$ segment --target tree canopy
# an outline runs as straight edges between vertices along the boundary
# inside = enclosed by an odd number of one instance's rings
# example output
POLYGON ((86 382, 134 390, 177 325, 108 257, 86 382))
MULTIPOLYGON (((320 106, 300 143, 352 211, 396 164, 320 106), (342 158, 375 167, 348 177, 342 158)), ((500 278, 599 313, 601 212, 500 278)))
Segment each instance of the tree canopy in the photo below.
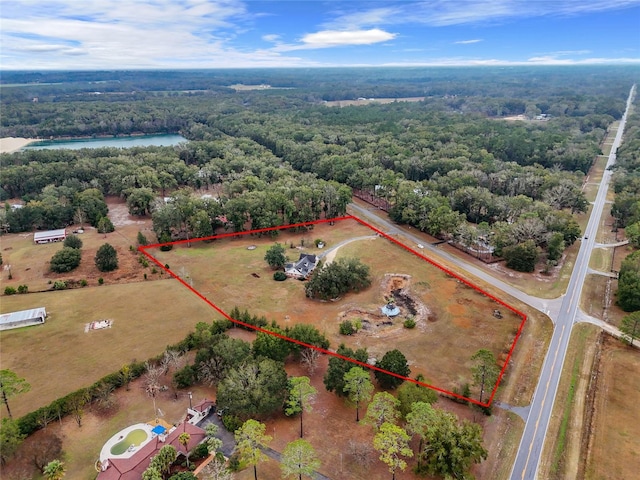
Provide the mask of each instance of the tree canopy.
MULTIPOLYGON (((399 350, 395 349, 385 353, 382 359, 376 362, 376 366, 387 371, 406 377, 410 376, 410 369, 406 357, 399 350)), ((376 370, 375 369, 374 374, 380 386, 385 389, 395 389, 404 382, 404 379, 376 370)))
POLYGON ((73 270, 79 266, 81 262, 81 251, 77 248, 73 248, 65 245, 61 250, 57 251, 50 260, 50 269, 56 273, 65 273, 73 270))
POLYGON ((371 280, 368 266, 363 264, 357 258, 340 258, 335 261, 315 269, 310 279, 305 286, 306 295, 310 298, 318 298, 323 300, 334 299, 348 292, 358 292, 370 286, 371 280))
POLYGON ((98 250, 95 257, 95 263, 97 268, 102 272, 109 272, 118 269, 118 263, 117 250, 111 245, 105 242, 98 250))
POLYGON ((228 371, 218 386, 218 406, 230 415, 235 415, 242 419, 265 416, 282 409, 287 393, 287 376, 282 363, 267 359, 260 360, 249 360, 237 367, 228 371))
POLYGON ((625 258, 622 262, 620 269, 618 280, 617 302, 624 311, 629 312, 640 310, 640 251, 636 251, 625 258))

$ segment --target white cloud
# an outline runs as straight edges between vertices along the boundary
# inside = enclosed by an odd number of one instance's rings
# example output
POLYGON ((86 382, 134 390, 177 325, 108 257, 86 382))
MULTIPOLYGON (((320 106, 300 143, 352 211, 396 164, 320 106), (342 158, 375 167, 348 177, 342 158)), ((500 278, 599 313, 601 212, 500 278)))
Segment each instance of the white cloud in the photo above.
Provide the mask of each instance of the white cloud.
POLYGON ((277 42, 280 40, 281 36, 277 34, 265 34, 267 35, 263 35, 262 38, 264 41, 271 42, 277 42))
POLYGON ((369 30, 347 30, 343 31, 337 30, 326 30, 304 35, 298 44, 283 44, 275 46, 273 51, 283 52, 287 51, 317 49, 347 46, 370 45, 388 41, 396 38, 397 34, 378 29, 371 29, 369 30))
MULTIPOLYGON (((588 13, 621 9, 640 5, 640 0, 455 0, 422 0, 396 4, 388 7, 378 7, 348 12, 337 12, 334 20, 324 25, 333 28, 359 28, 375 26, 417 23, 432 26, 442 26, 474 24, 503 21, 507 19, 547 16, 570 16, 588 13)), ((354 2, 354 10, 363 3, 354 2)))
POLYGON ((472 40, 467 40, 457 41, 453 43, 456 44, 464 44, 462 45, 469 44, 473 44, 478 43, 484 41, 481 39, 470 39, 472 40))
POLYGON ((314 66, 315 62, 269 50, 246 51, 232 42, 237 34, 252 23, 253 17, 247 12, 246 5, 238 0, 101 0, 49 0, 45 3, 39 0, 3 0, 0 35, 2 47, 2 69, 69 69, 132 68, 198 68, 264 66, 314 66))
POLYGON ((372 29, 368 30, 357 30, 347 31, 327 30, 305 35, 301 41, 306 45, 317 48, 347 45, 367 45, 391 40, 396 37, 396 34, 391 33, 378 29, 372 29))

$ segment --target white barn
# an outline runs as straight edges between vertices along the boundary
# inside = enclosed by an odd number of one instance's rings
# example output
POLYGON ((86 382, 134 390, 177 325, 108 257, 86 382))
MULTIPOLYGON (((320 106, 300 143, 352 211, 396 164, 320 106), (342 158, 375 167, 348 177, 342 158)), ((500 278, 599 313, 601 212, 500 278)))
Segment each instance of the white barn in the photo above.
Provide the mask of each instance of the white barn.
POLYGON ((66 238, 67 234, 65 229, 61 229, 57 230, 53 230, 34 233, 34 242, 39 244, 62 241, 66 238))
POLYGON ((0 330, 5 330, 24 327, 27 326, 37 325, 45 323, 45 320, 47 315, 45 307, 39 307, 33 309, 7 313, 4 314, 0 314, 0 330))

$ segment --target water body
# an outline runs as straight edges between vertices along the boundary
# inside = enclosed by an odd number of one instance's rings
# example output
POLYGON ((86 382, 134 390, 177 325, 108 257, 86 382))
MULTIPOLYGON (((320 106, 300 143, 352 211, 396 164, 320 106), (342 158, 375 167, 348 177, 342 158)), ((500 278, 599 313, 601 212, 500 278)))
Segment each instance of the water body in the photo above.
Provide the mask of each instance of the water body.
POLYGON ((124 137, 86 138, 59 140, 53 140, 34 142, 23 148, 23 150, 64 149, 100 148, 105 147, 124 148, 154 146, 173 146, 183 142, 187 142, 187 139, 178 134, 162 134, 158 135, 128 136, 124 137))

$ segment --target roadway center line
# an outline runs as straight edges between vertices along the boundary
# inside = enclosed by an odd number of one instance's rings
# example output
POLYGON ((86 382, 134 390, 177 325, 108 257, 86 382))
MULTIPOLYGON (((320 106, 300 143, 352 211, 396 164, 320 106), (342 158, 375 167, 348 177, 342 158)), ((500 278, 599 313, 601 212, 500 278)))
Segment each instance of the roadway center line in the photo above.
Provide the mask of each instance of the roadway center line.
POLYGON ((535 442, 536 435, 539 425, 540 420, 543 412, 543 408, 549 389, 551 378, 553 374, 557 360, 558 355, 564 334, 565 330, 565 325, 563 325, 562 330, 554 356, 554 360, 550 370, 549 377, 543 397, 541 407, 539 410, 538 418, 537 418, 534 431, 532 438, 532 442, 530 444, 526 461, 523 469, 521 478, 525 478, 526 471, 527 471, 530 458, 532 451, 533 445, 535 442))

